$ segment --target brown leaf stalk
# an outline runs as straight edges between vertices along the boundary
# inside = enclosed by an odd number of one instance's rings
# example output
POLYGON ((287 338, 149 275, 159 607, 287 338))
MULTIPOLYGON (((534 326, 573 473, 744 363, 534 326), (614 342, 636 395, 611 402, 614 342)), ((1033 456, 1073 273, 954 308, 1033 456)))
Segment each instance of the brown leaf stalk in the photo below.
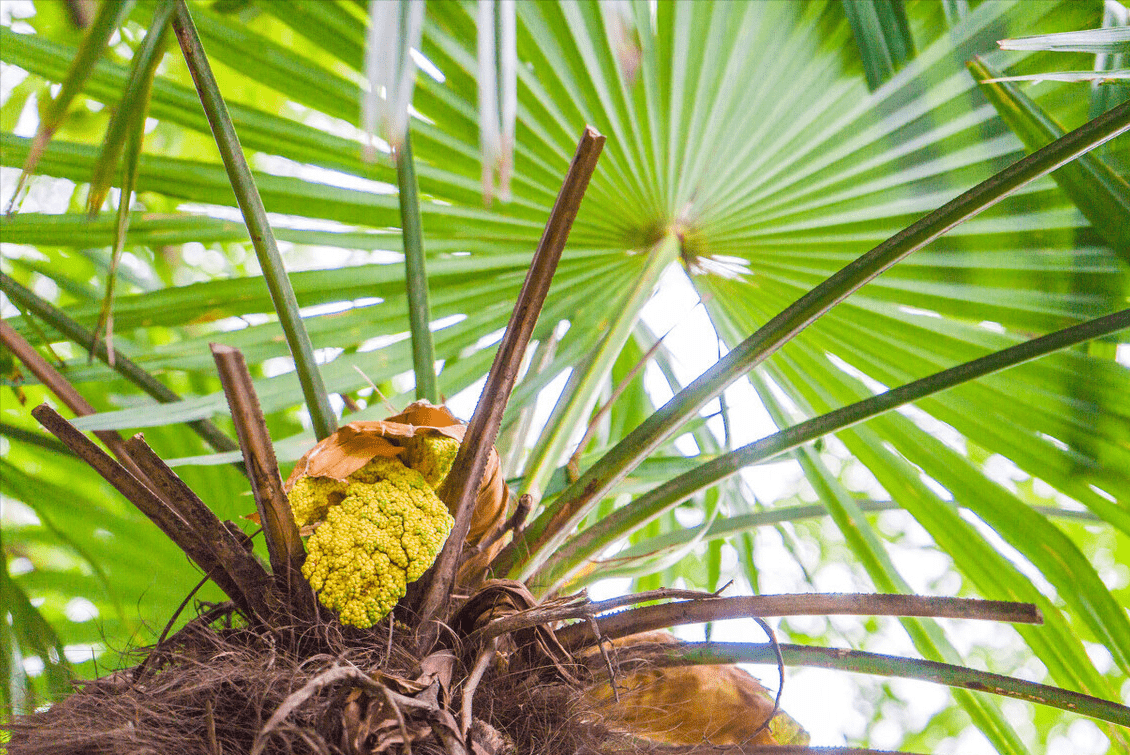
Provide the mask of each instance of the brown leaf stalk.
MULTIPOLYGON (((715 745, 708 750, 713 755, 917 755, 909 751, 894 751, 847 747, 813 747, 802 745, 715 745)), ((701 743, 692 745, 677 745, 664 747, 662 751, 663 755, 690 755, 703 752, 701 743)))
MULTIPOLYGON (((6 323, 0 320, 0 342, 35 375, 37 379, 53 393, 77 416, 86 416, 95 413, 95 409, 70 383, 57 369, 49 363, 17 332, 6 323)), ((106 446, 129 472, 144 483, 149 483, 145 475, 129 456, 124 446, 124 440, 118 432, 111 430, 94 431, 94 433, 106 446)))
POLYGON ((586 127, 541 239, 462 444, 443 488, 443 500, 456 512, 454 527, 432 571, 419 612, 424 620, 421 647, 433 643, 438 630, 435 621, 443 619, 446 613, 462 547, 469 530, 479 488, 490 451, 497 436, 503 413, 516 379, 524 353, 545 300, 558 262, 606 138, 590 127, 586 127))
POLYGON ((270 617, 277 598, 271 590, 268 575, 252 554, 237 537, 145 442, 142 435, 138 434, 126 442, 126 447, 176 512, 188 525, 226 577, 243 597, 243 603, 235 596, 229 594, 241 608, 248 608, 266 622, 270 617))
MULTIPOLYGON (((707 598, 640 607, 599 619, 601 632, 605 638, 614 639, 637 633, 681 625, 733 618, 804 615, 849 615, 922 617, 967 619, 1039 624, 1043 620, 1037 608, 1031 604, 943 597, 883 594, 795 594, 746 596, 727 598, 707 598)), ((593 644, 594 640, 587 623, 578 623, 557 631, 558 638, 571 652, 593 644)))

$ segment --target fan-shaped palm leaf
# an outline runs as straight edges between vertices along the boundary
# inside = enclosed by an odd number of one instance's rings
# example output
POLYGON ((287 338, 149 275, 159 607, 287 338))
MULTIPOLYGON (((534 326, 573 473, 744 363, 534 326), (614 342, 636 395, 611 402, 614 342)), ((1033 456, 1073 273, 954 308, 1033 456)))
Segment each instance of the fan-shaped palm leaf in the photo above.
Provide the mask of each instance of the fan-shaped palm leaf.
MULTIPOLYGON (((642 336, 641 311, 665 276, 684 274, 704 302, 717 336, 730 349, 865 252, 1023 156, 1026 149, 980 92, 964 64, 976 54, 1011 74, 1039 71, 1042 55, 997 50, 996 40, 1093 28, 1100 22, 1100 4, 982 2, 943 35, 921 31, 942 14, 923 3, 906 7, 918 54, 869 92, 848 18, 839 3, 631 3, 631 25, 611 5, 567 2, 517 3, 517 100, 510 202, 482 202, 474 4, 429 3, 420 52, 441 75, 418 76, 412 130, 441 394, 454 396, 484 376, 580 129, 589 122, 609 138, 534 336, 543 359, 531 359, 504 421, 521 487, 541 495, 539 513, 572 495, 561 473, 598 405, 651 345, 642 336), (544 426, 521 422, 521 410, 557 400, 544 426), (625 39, 639 46, 634 70, 621 53, 625 39)), ((1130 375, 1114 358, 1125 332, 921 399, 913 406, 838 432, 825 448, 796 448, 794 461, 862 569, 859 586, 902 591, 911 585, 884 523, 920 527, 975 594, 1037 602, 1048 623, 1015 633, 1058 685, 1115 700, 1130 671, 1126 594, 1090 562, 1101 548, 1046 511, 1087 508, 1123 550, 1129 535, 1120 502, 1130 500, 1130 419, 1124 402, 1130 375), (904 513, 877 521, 838 467, 867 469, 882 507, 904 513), (1088 642, 1107 647, 1112 664, 1092 662, 1088 642)), ((1040 178, 882 273, 762 362, 747 383, 741 367, 694 400, 677 398, 648 463, 620 448, 623 469, 573 522, 579 528, 727 450, 713 412, 726 420, 731 447, 756 439, 725 385, 752 386, 780 428, 1030 339, 1124 309, 1130 277, 1124 262, 1051 178, 1040 178), (661 457, 689 453, 681 432, 697 438, 697 457, 668 464, 661 457)), ((366 163, 361 127, 367 15, 355 2, 250 3, 232 16, 195 3, 191 9, 291 272, 290 277, 330 392, 356 396, 371 380, 398 395, 412 390, 395 166, 386 155, 366 163)), ((87 429, 152 427, 164 455, 200 456, 206 451, 193 436, 168 425, 220 416, 226 411, 206 343, 222 338, 260 366, 256 388, 277 438, 305 438, 293 412, 301 396, 269 297, 249 259, 231 190, 185 69, 170 57, 154 81, 148 115, 159 122, 140 161, 136 185, 142 207, 131 220, 125 244, 144 273, 114 303, 115 347, 187 398, 158 408, 108 366, 69 356, 66 373, 102 412, 82 422, 87 429), (227 255, 221 270, 202 265, 213 249, 227 255), (192 253, 169 265, 169 250, 191 242, 192 253)), ((127 548, 76 532, 50 481, 73 464, 12 437, 13 496, 39 513, 36 521, 5 518, 5 554, 31 561, 11 584, 48 600, 41 609, 65 644, 93 641, 86 627, 60 618, 67 598, 90 591, 108 630, 134 626, 131 596, 145 592, 144 579, 121 577, 132 548, 156 548, 158 539, 94 492, 80 514, 127 548), (69 583, 56 554, 103 569, 69 583)), ((93 326, 115 223, 31 213, 3 220, 7 275, 48 294, 78 322, 93 326)), ((651 565, 696 584, 701 551, 715 581, 725 541, 761 573, 771 568, 753 535, 767 522, 739 492, 752 478, 727 482, 676 556, 651 565)), ((76 50, 47 13, 30 20, 36 34, 0 26, 0 54, 37 84, 62 81, 76 50)), ((580 469, 603 469, 601 458, 637 428, 659 402, 637 377, 594 430, 580 469)), ((92 176, 100 133, 72 117, 39 160, 38 172, 82 184, 92 176)), ((995 704, 965 692, 960 700, 999 752, 1022 752, 1045 741, 1016 734, 995 704)), ((215 466, 190 469, 223 516, 247 509, 234 470, 215 466)), ((130 66, 112 55, 91 69, 83 95, 108 107, 120 102, 130 66)), ((1086 120, 1087 102, 1066 85, 1049 84, 1034 100, 1069 130, 1086 120)), ((624 558, 679 540, 680 519, 670 510, 643 529, 623 533, 624 558)), ((923 655, 960 663, 959 643, 936 624, 907 620, 906 629, 923 655)), ((154 616, 168 615, 184 593, 171 577, 146 591, 154 616)), ((31 343, 58 342, 50 327, 24 315, 9 321, 31 343)), ((553 550, 549 544, 529 556, 514 549, 508 561, 515 574, 534 574, 553 550)), ((5 132, 1 164, 21 167, 32 140, 5 132)), ((677 389, 693 379, 674 375, 665 346, 653 357, 677 389)), ((1123 136, 1101 156, 1115 174, 1126 153, 1123 136)), ((133 10, 126 37, 149 24, 148 5, 133 10)), ((812 512, 789 508, 776 521, 796 522, 812 512)), ((24 415, 5 409, 5 421, 26 428, 24 415)), ((174 561, 162 567, 186 580, 188 569, 174 561)), ((595 549, 578 558, 609 558, 614 552, 595 549)), ((25 106, 13 94, 3 114, 25 106)), ((375 400, 358 417, 382 413, 375 400)))

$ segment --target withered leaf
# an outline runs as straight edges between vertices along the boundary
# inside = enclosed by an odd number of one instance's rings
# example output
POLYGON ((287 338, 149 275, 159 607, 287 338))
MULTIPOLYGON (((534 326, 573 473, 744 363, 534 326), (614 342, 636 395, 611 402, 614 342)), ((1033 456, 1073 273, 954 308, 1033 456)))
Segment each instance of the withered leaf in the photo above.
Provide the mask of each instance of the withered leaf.
MULTIPOLYGON (((774 709, 773 695, 755 678, 736 665, 691 665, 644 668, 616 678, 620 702, 615 701, 611 687, 607 682, 586 690, 586 697, 604 713, 612 727, 655 742, 674 745, 689 745, 707 742, 715 746, 749 744, 774 745, 802 745, 808 742, 808 734, 784 711, 777 712, 768 728, 757 731, 774 709)), ((668 632, 656 631, 637 634, 614 641, 618 650, 640 644, 671 644, 680 642, 668 632)))

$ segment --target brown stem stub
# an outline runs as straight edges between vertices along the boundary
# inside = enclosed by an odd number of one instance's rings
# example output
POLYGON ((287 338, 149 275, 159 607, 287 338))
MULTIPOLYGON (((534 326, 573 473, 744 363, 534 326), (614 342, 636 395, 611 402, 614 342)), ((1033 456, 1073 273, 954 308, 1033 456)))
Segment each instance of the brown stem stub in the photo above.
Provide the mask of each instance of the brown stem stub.
POLYGON ((210 345, 229 406, 251 484, 273 571, 284 584, 292 605, 301 612, 313 615, 313 595, 301 574, 301 567, 306 554, 284 489, 272 443, 251 377, 241 351, 228 346, 214 343, 210 345))
POLYGON ((437 632, 436 623, 445 617, 463 543, 469 530, 479 488, 500 423, 528 344, 574 220, 606 138, 590 127, 586 127, 541 239, 465 436, 442 491, 443 500, 456 512, 454 526, 436 563, 433 567, 419 612, 424 621, 420 646, 432 644, 437 632))

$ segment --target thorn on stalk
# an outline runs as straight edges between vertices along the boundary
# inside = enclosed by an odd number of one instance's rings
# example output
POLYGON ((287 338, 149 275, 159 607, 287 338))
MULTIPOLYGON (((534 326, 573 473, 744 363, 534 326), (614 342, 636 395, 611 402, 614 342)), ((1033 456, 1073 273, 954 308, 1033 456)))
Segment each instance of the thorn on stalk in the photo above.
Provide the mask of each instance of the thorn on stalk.
POLYGON ((606 644, 612 646, 612 641, 602 636, 595 613, 590 611, 585 618, 592 631, 609 675, 609 683, 613 693, 614 699, 617 704, 621 703, 617 682, 617 678, 606 644))
POLYGON ((513 531, 517 537, 520 533, 533 506, 533 497, 528 494, 524 494, 519 497, 514 514, 499 528, 491 533, 472 548, 465 549, 461 556, 460 566, 474 556, 486 551, 508 532, 513 531))
POLYGON ((773 708, 764 721, 754 732, 755 735, 769 728, 773 719, 780 710, 780 702, 783 691, 784 681, 784 661, 780 646, 775 633, 765 620, 759 617, 752 617, 759 625, 767 635, 776 656, 779 678, 778 688, 775 696, 773 708))

